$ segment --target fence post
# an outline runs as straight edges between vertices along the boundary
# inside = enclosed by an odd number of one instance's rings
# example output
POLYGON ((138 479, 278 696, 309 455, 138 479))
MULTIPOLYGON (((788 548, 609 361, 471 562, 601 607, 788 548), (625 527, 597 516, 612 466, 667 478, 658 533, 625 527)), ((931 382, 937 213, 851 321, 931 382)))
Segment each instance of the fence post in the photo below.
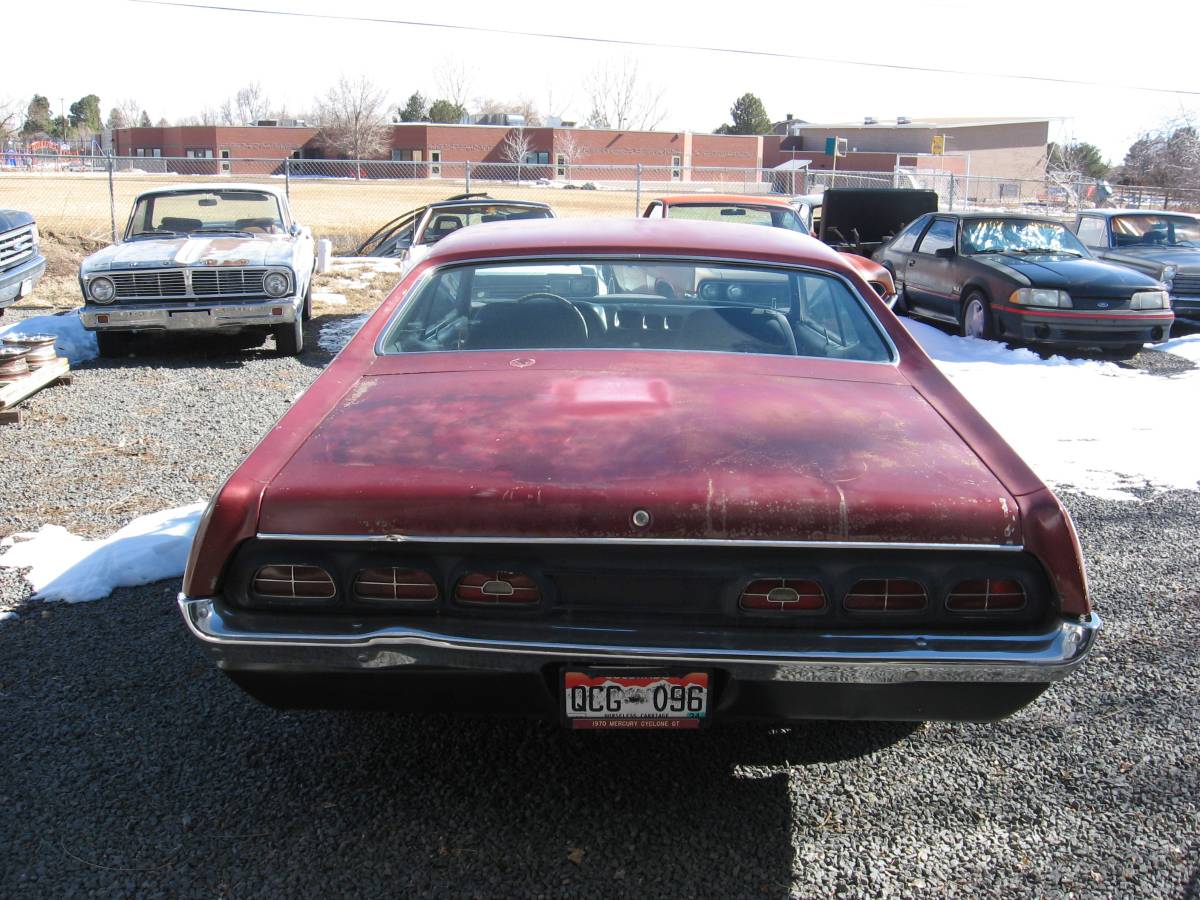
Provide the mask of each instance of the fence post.
POLYGON ((114 168, 114 159, 112 155, 108 153, 107 158, 108 188, 109 190, 110 208, 111 240, 115 244, 117 240, 117 232, 115 212, 114 168))
POLYGON ((948 207, 950 211, 954 211, 955 189, 955 176, 950 173, 949 180, 948 207))
POLYGON ((290 204, 290 157, 286 157, 284 161, 285 189, 285 195, 288 199, 290 204))
POLYGON ((635 184, 635 202, 634 217, 640 216, 641 202, 642 163, 636 163, 635 184))
POLYGON ((465 163, 465 193, 470 194, 471 190, 471 161, 468 159, 465 163))

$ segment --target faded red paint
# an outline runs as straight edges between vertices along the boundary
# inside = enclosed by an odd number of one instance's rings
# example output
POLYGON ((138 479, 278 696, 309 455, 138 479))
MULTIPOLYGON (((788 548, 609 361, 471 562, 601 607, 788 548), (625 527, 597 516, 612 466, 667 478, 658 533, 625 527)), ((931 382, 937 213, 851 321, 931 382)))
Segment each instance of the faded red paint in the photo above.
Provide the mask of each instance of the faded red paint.
POLYGON ((1068 615, 1088 612, 1081 560, 1070 522, 1048 489, 942 375, 844 256, 812 239, 783 231, 691 222, 546 220, 465 229, 446 239, 396 288, 354 339, 228 480, 196 539, 183 589, 195 597, 217 591, 224 564, 240 542, 257 532, 465 535, 628 536, 630 511, 648 506, 655 518, 638 536, 915 541, 989 544, 1022 542, 1046 564, 1068 615), (901 353, 898 366, 773 356, 604 350, 408 354, 378 358, 373 347, 379 332, 426 269, 454 261, 531 255, 538 253, 664 255, 800 264, 836 271, 855 283, 901 353), (514 367, 516 357, 535 364, 514 367))

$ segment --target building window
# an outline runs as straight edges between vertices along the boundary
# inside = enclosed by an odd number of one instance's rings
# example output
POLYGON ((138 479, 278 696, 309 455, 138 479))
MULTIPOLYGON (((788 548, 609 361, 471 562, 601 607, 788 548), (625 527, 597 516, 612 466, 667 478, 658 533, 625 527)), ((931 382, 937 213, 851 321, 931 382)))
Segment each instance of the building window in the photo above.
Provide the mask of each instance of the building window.
POLYGON ((137 148, 134 152, 135 157, 145 157, 160 158, 162 154, 161 148, 137 148))
POLYGON ((185 149, 185 157, 188 158, 209 159, 213 158, 213 149, 193 148, 185 149))
POLYGON ((523 162, 528 165, 549 165, 549 152, 545 151, 530 151, 525 154, 523 162))
POLYGON ((673 155, 671 158, 671 180, 680 180, 682 176, 682 157, 679 155, 673 155))
POLYGON ((568 164, 565 154, 556 154, 555 166, 556 164, 556 178, 567 178, 568 164))
POLYGON ((415 151, 411 149, 391 149, 391 161, 413 161, 418 158, 415 151))
POLYGON ((440 177, 441 173, 441 151, 436 149, 429 150, 430 172, 430 177, 440 177))

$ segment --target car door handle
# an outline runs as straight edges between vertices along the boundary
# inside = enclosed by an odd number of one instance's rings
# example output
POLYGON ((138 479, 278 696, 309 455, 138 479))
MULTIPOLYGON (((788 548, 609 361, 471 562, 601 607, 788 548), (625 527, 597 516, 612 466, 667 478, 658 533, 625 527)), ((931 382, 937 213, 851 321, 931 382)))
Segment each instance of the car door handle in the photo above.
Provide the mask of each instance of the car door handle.
POLYGON ((908 267, 914 267, 916 264, 916 260, 910 258, 907 263, 908 267))

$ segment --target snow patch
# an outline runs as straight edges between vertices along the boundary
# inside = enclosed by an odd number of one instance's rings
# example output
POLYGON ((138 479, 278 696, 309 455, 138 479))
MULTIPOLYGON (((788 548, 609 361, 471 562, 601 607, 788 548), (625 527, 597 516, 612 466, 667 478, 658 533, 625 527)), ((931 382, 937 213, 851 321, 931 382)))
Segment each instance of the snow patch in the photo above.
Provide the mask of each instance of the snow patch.
POLYGON ((331 292, 314 292, 313 297, 314 302, 319 302, 326 305, 339 306, 343 306, 347 304, 347 299, 344 294, 331 292))
POLYGON ((948 378, 1047 483, 1112 499, 1135 499, 1130 489, 1199 489, 1200 455, 1195 452, 1200 426, 1189 412, 1200 389, 1200 371, 1162 377, 1100 361, 1053 356, 1045 360, 1029 349, 1011 349, 998 342, 951 336, 931 326, 902 317, 901 321, 948 378))
POLYGON ((331 270, 369 270, 375 272, 386 272, 399 273, 401 269, 400 261, 394 259, 371 257, 335 257, 332 261, 331 270))
POLYGON ((84 329, 77 309, 63 314, 55 315, 32 316, 0 327, 0 337, 15 335, 52 334, 56 337, 55 345, 58 355, 67 357, 72 366, 96 358, 99 353, 95 334, 84 329))
POLYGON ((372 313, 364 313, 359 315, 345 318, 330 322, 322 326, 318 339, 318 345, 321 349, 331 353, 338 353, 352 339, 372 313))
POLYGON ((17 534, 0 542, 0 566, 30 570, 26 576, 35 591, 34 599, 67 601, 72 604, 106 598, 115 588, 141 585, 182 575, 188 552, 204 506, 202 502, 138 517, 107 538, 94 540, 74 535, 61 526, 46 525, 36 532, 17 534))
POLYGON ((1200 365, 1200 334, 1193 334, 1173 339, 1153 346, 1155 350, 1170 353, 1187 359, 1200 365))

